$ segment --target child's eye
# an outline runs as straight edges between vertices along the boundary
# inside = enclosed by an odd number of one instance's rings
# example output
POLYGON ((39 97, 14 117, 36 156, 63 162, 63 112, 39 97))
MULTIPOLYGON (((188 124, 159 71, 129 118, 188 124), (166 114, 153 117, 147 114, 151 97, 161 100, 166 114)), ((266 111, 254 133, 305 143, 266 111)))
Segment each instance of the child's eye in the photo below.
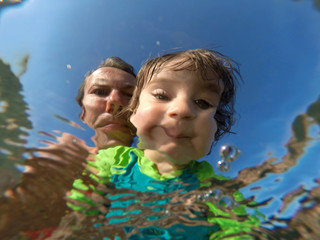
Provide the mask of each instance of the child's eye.
POLYGON ((197 106, 201 109, 207 109, 212 107, 214 106, 205 100, 201 99, 198 99, 194 101, 197 106))
POLYGON ((164 95, 159 94, 154 96, 156 97, 156 98, 160 100, 169 100, 167 99, 169 98, 164 95))
POLYGON ((169 99, 165 91, 163 90, 154 90, 156 91, 152 91, 154 92, 152 93, 155 98, 159 100, 167 100, 169 99))

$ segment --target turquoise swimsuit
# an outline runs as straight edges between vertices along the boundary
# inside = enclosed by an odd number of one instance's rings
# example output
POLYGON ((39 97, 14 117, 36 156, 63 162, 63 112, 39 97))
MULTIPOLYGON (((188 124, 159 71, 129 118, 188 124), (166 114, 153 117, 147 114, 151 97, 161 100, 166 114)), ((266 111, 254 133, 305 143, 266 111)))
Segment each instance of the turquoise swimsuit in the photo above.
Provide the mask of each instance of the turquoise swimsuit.
MULTIPOLYGON (((167 194, 171 197, 160 198, 155 202, 148 203, 155 216, 143 216, 147 222, 167 217, 165 216, 159 217, 159 212, 164 212, 167 204, 171 201, 173 194, 169 194, 176 191, 182 194, 206 186, 204 180, 217 177, 214 173, 212 166, 206 161, 199 162, 195 161, 190 162, 185 169, 176 171, 170 174, 162 175, 158 172, 155 164, 144 156, 143 152, 139 149, 131 147, 118 146, 99 151, 95 162, 88 162, 90 167, 98 170, 97 176, 91 174, 91 177, 97 182, 108 185, 112 184, 112 187, 116 189, 127 189, 148 194, 167 194)), ((127 239, 215 239, 224 236, 217 231, 220 229, 228 230, 228 225, 234 225, 235 220, 227 219, 232 222, 226 224, 224 213, 213 204, 209 203, 208 205, 211 211, 215 211, 215 217, 209 218, 201 214, 193 220, 205 220, 208 224, 200 226, 195 226, 178 224, 174 224, 168 228, 160 228, 156 226, 148 226, 144 228, 139 228, 140 235, 132 235, 127 239)), ((129 233, 133 230, 133 226, 125 226, 126 222, 130 221, 130 216, 141 213, 140 208, 133 209, 129 207, 133 204, 139 204, 139 198, 135 198, 131 193, 110 195, 110 193, 100 193, 110 203, 108 212, 104 216, 109 227, 112 224, 122 224, 125 232, 129 233)), ((92 190, 98 192, 94 187, 85 185, 81 179, 74 181, 74 189, 72 189, 70 198, 93 206, 96 204, 83 193, 76 190, 88 191, 92 190)), ((88 214, 101 214, 99 211, 87 212, 85 208, 77 205, 67 204, 74 210, 86 212, 88 214)), ((256 225, 253 220, 246 223, 247 230, 250 231, 250 226, 256 225)), ((242 231, 242 224, 237 224, 239 230, 235 231, 242 231)), ((249 238, 238 238, 241 239, 252 239, 249 235, 249 238)), ((247 214, 242 210, 241 214, 247 214)))

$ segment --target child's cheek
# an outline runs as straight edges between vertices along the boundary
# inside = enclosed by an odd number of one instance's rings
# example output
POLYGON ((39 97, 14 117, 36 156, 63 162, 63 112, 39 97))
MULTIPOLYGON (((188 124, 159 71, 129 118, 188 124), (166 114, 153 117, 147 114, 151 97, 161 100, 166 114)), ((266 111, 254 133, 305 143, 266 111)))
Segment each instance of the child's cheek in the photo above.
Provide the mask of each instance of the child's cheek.
POLYGON ((144 132, 145 129, 148 124, 148 118, 143 111, 141 111, 138 109, 130 118, 131 123, 136 127, 137 131, 137 136, 139 136, 140 138, 141 132, 144 132))

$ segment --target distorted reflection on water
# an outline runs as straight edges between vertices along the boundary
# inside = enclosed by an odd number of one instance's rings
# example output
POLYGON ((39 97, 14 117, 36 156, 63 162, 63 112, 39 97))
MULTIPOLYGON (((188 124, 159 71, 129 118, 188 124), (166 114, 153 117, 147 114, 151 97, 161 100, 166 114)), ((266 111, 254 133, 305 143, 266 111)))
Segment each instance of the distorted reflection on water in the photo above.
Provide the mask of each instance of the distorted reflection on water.
MULTIPOLYGON (((90 207, 104 213, 112 211, 119 211, 121 215, 116 215, 117 221, 112 224, 113 217, 105 218, 94 214, 87 216, 76 213, 69 215, 59 222, 67 210, 64 199, 65 192, 70 189, 73 180, 79 177, 79 170, 84 167, 80 164, 86 161, 88 153, 82 146, 83 141, 71 135, 57 132, 40 134, 53 140, 41 142, 48 146, 37 149, 25 148, 23 138, 26 129, 30 128, 31 124, 27 119, 26 111, 27 107, 20 92, 19 79, 10 72, 9 66, 1 63, 1 89, 8 89, 3 86, 11 86, 10 94, 6 95, 2 93, 1 130, 2 143, 1 150, 2 161, 1 172, 2 193, 6 188, 13 189, 5 192, 1 200, 2 222, 14 220, 16 228, 6 229, 1 229, 1 233, 4 237, 16 235, 20 232, 26 232, 60 223, 58 230, 53 234, 52 239, 99 239, 103 236, 112 239, 116 236, 123 238, 133 239, 144 236, 153 232, 168 229, 173 229, 174 234, 187 236, 198 226, 214 227, 216 222, 208 223, 207 218, 230 218, 242 222, 262 206, 271 205, 273 201, 280 201, 272 195, 260 202, 256 201, 254 193, 250 198, 235 201, 235 194, 237 190, 251 185, 265 178, 271 174, 281 175, 297 165, 306 153, 306 149, 319 144, 319 139, 309 136, 314 134, 310 129, 318 129, 320 122, 320 100, 311 103, 304 113, 299 114, 292 123, 292 135, 286 144, 287 152, 279 162, 277 158, 272 157, 257 166, 242 170, 235 179, 211 179, 210 186, 190 191, 186 193, 180 190, 169 193, 159 194, 150 192, 139 192, 127 189, 114 189, 112 185, 100 186, 106 197, 94 194, 90 196, 96 204, 90 207), (213 216, 205 202, 210 202, 216 205, 224 214, 213 216), (241 205, 245 207, 247 214, 239 216, 232 211, 241 205), (13 166, 17 166, 23 174, 23 182, 18 184, 20 176, 13 166), (132 226, 133 230, 126 236, 124 230, 126 226, 132 226), (109 209, 113 202, 117 203, 116 210, 109 209), (15 211, 6 212, 6 209, 15 209, 15 211), (34 219, 31 223, 24 219, 34 219), (119 202, 128 202, 129 204, 119 204, 119 202), (66 174, 65 167, 70 169, 66 174)), ((253 229, 252 234, 262 239, 266 238, 265 234, 276 239, 280 236, 292 239, 314 239, 318 236, 319 204, 319 186, 307 190, 303 185, 287 194, 282 200, 282 207, 278 211, 279 217, 275 214, 269 217, 258 215, 262 226, 253 229), (285 218, 281 218, 281 214, 294 204, 296 211, 285 218)), ((238 150, 223 145, 220 155, 227 160, 227 153, 234 153, 238 150)), ((250 189, 254 192, 258 189, 265 190, 262 185, 250 189)), ((165 238, 167 232, 159 233, 154 236, 161 236, 165 238)), ((60 117, 65 122, 77 127, 74 123, 60 117)), ((314 179, 315 183, 319 184, 319 179, 314 179)))
MULTIPOLYGON (((28 111, 30 106, 24 101, 24 94, 19 76, 27 71, 29 55, 22 59, 25 64, 20 73, 14 74, 9 65, 0 60, 0 191, 2 195, 0 202, 0 239, 44 239, 52 234, 51 239, 117 239, 138 239, 146 236, 157 239, 166 239, 170 233, 177 239, 187 238, 204 228, 214 229, 218 220, 230 219, 245 225, 250 222, 252 228, 250 234, 259 239, 320 239, 320 179, 318 174, 303 173, 304 168, 313 168, 313 161, 318 161, 319 155, 320 98, 315 99, 291 120, 290 138, 286 139, 285 153, 257 158, 258 165, 243 169, 233 179, 224 178, 224 172, 229 170, 228 164, 235 164, 231 161, 220 162, 221 172, 215 172, 222 177, 209 180, 207 186, 187 192, 179 190, 168 193, 141 192, 127 189, 115 189, 113 185, 99 185, 99 189, 104 195, 92 193, 89 197, 95 204, 84 207, 96 214, 87 215, 72 212, 67 208, 65 194, 72 186, 73 181, 81 176, 83 165, 90 153, 83 147, 87 142, 73 135, 58 131, 46 132, 38 128, 41 144, 33 147, 27 147, 27 138, 33 124, 30 120, 28 111), (301 179, 300 185, 291 185, 291 178, 301 179), (123 230, 131 227, 129 235, 123 230), (210 207, 215 209, 216 214, 210 211, 210 207), (238 194, 239 189, 245 198, 238 194), (113 211, 115 215, 107 215, 113 211), (39 228, 46 231, 38 232, 39 228)), ((77 128, 82 128, 77 124, 58 114, 54 117, 66 125, 77 128)), ((221 229, 216 234, 216 239, 220 239, 225 235, 221 229)), ((232 232, 233 236, 241 236, 241 232, 232 232)), ((314 5, 319 8, 319 1, 314 0, 314 5)), ((242 161, 242 154, 240 154, 236 161, 242 161)), ((72 65, 66 65, 70 71, 72 65)), ((215 159, 215 165, 221 159, 215 159)), ((13 4, 13 0, 6 3, 13 4)))

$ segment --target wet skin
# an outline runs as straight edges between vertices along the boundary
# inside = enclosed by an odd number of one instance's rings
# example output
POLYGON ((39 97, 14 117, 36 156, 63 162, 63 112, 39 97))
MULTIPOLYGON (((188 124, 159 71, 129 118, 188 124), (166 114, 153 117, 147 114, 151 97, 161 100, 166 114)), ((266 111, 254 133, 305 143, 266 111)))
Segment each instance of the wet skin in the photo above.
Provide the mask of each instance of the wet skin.
POLYGON ((135 77, 128 73, 119 69, 110 67, 104 67, 98 69, 88 77, 84 91, 83 105, 80 117, 82 121, 95 131, 96 134, 93 138, 97 148, 100 149, 118 145, 130 145, 133 137, 132 130, 130 129, 130 125, 126 119, 119 119, 114 117, 115 114, 125 106, 127 106, 131 98, 136 82, 135 77))
POLYGON ((137 129, 137 135, 140 141, 139 147, 146 149, 157 150, 168 155, 176 165, 183 165, 188 163, 192 160, 196 160, 206 155, 209 151, 214 140, 214 136, 217 129, 217 124, 214 118, 220 99, 220 95, 223 89, 223 84, 217 80, 213 74, 208 73, 208 80, 201 79, 201 75, 187 70, 175 71, 165 68, 151 78, 151 80, 142 91, 139 100, 139 104, 135 112, 130 119, 133 124, 137 129))

